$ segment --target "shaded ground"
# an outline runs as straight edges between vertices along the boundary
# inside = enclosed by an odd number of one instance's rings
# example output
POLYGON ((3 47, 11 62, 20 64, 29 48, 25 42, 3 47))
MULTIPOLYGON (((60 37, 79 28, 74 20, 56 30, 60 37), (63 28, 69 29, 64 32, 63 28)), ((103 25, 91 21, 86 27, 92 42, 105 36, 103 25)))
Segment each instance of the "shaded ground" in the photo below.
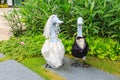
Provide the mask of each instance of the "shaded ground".
POLYGON ((67 79, 65 80, 120 80, 120 79, 117 79, 119 78, 115 76, 108 73, 102 71, 98 69, 92 67, 88 68, 76 67, 71 66, 71 64, 75 61, 71 59, 65 57, 64 60, 64 66, 60 67, 62 68, 57 69, 53 69, 47 68, 52 71, 53 71, 62 76, 65 78, 67 79))

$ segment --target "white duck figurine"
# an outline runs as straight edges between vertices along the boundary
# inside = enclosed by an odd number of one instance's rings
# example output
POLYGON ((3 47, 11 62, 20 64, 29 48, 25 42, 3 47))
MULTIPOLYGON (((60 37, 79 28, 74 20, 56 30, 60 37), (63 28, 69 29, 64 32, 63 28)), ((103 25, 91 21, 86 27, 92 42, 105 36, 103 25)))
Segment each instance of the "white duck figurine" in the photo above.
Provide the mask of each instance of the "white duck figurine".
POLYGON ((89 50, 88 45, 88 44, 85 39, 85 37, 83 37, 82 32, 82 28, 83 20, 80 16, 77 20, 77 36, 74 42, 72 49, 72 55, 76 58, 76 62, 71 65, 76 67, 81 65, 78 64, 78 59, 81 58, 82 58, 83 62, 83 65, 81 66, 85 67, 89 67, 91 65, 86 64, 85 61, 86 56, 89 50))
POLYGON ((63 65, 63 60, 62 62, 64 55, 65 51, 64 46, 62 43, 62 41, 58 38, 57 34, 58 35, 60 28, 59 29, 59 24, 63 23, 63 21, 59 20, 60 19, 56 16, 58 15, 53 15, 55 14, 51 15, 47 21, 47 23, 46 23, 43 35, 45 36, 47 40, 45 42, 41 50, 43 56, 46 61, 47 65, 46 63, 46 67, 58 68, 63 65))

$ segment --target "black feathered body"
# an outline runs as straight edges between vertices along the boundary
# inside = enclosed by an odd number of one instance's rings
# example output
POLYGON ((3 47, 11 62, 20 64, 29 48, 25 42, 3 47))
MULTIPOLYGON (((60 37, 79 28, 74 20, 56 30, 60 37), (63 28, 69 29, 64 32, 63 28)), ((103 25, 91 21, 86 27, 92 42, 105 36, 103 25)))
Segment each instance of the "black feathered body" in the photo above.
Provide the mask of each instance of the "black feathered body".
POLYGON ((72 49, 72 55, 77 58, 81 58, 87 55, 87 54, 89 50, 88 44, 85 39, 85 37, 81 37, 77 36, 74 42, 72 49))

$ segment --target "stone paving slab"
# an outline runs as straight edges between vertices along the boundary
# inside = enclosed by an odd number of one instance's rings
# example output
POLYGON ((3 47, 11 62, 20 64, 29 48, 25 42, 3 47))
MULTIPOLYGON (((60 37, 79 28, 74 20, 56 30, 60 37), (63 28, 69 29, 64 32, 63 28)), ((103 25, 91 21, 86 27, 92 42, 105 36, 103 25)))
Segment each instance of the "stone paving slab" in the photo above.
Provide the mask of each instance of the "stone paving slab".
POLYGON ((9 39, 11 35, 9 35, 13 33, 9 30, 12 28, 10 28, 7 20, 3 17, 4 13, 6 13, 11 10, 13 10, 13 8, 0 8, 0 41, 3 40, 8 40, 9 39))
POLYGON ((60 67, 59 69, 55 69, 49 68, 48 69, 60 75, 60 76, 64 76, 63 77, 67 79, 65 80, 120 80, 120 79, 117 79, 119 78, 115 76, 108 73, 102 71, 98 69, 92 67, 88 68, 76 67, 71 66, 71 65, 74 61, 75 60, 71 59, 65 57, 63 61, 64 61, 64 66, 60 67))
POLYGON ((0 80, 43 80, 43 78, 42 78, 38 75, 32 71, 25 67, 21 64, 20 64, 17 62, 13 60, 7 60, 9 61, 0 62, 0 80))

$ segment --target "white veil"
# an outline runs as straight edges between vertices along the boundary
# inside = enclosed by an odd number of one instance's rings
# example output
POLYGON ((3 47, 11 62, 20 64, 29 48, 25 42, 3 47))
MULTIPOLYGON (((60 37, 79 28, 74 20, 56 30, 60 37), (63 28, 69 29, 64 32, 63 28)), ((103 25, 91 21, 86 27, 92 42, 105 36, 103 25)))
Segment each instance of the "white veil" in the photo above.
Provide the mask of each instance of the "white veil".
POLYGON ((51 15, 47 21, 44 29, 43 35, 47 38, 49 38, 50 34, 50 29, 52 24, 51 20, 52 22, 52 18, 56 15, 51 15))

